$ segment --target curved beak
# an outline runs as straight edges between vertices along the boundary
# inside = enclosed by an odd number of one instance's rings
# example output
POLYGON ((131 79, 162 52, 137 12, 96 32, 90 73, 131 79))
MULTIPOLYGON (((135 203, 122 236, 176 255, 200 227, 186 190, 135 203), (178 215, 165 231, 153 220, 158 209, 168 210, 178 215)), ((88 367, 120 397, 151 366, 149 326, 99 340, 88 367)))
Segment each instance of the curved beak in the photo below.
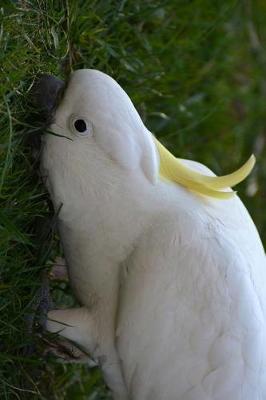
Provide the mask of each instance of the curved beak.
POLYGON ((38 77, 31 88, 30 93, 29 103, 33 106, 35 118, 37 117, 39 122, 40 122, 40 126, 29 134, 28 139, 28 144, 32 147, 33 151, 33 155, 36 160, 40 159, 39 158, 41 146, 41 136, 43 132, 43 129, 47 128, 53 122, 53 118, 57 107, 59 103, 62 98, 66 84, 63 81, 51 75, 47 74, 43 74, 38 77))
POLYGON ((47 122, 51 122, 54 113, 62 97, 64 91, 65 85, 64 81, 58 78, 48 74, 42 74, 39 78, 35 83, 32 88, 31 92, 33 105, 35 106, 47 122))

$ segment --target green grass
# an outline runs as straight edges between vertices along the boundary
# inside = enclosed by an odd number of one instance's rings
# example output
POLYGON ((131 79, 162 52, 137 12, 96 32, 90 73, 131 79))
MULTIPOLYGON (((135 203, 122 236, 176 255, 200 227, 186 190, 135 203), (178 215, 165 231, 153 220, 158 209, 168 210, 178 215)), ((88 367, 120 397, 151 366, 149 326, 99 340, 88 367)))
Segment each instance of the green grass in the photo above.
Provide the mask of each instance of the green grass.
MULTIPOLYGON (((0 399, 108 399, 108 392, 104 389, 99 372, 83 366, 61 364, 55 358, 44 355, 45 344, 39 335, 39 327, 34 325, 32 333, 27 322, 35 307, 35 300, 41 285, 41 271, 48 267, 60 250, 54 220, 45 189, 39 180, 31 150, 26 140, 40 125, 29 106, 30 88, 36 75, 45 71, 65 79, 73 69, 88 67, 101 69, 116 78, 131 96, 147 125, 177 156, 203 161, 219 174, 230 172, 246 160, 253 151, 257 157, 257 167, 251 176, 238 188, 265 242, 266 234, 266 219, 265 206, 266 184, 265 130, 266 122, 266 48, 266 3, 262 0, 224 1, 208 0, 122 1, 54 0, 13 1, 1 0, 0 5, 0 178, 0 366, 0 399)), ((73 301, 68 287, 54 283, 54 298, 64 303, 73 301)))

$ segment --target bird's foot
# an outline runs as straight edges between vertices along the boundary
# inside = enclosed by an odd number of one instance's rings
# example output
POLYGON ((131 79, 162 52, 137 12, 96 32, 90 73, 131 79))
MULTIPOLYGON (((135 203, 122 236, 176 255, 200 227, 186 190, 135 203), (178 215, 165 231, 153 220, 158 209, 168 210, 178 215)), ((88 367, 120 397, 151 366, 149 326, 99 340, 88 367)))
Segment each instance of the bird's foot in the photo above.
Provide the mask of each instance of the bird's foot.
POLYGON ((50 337, 42 337, 43 341, 45 342, 45 346, 44 355, 52 355, 60 360, 65 363, 87 363, 90 367, 94 367, 98 364, 84 351, 70 341, 66 339, 61 338, 58 337, 55 339, 50 340, 50 337))
POLYGON ((52 280, 63 281, 67 282, 69 280, 66 262, 64 258, 57 256, 59 257, 56 257, 55 261, 51 268, 49 272, 49 279, 52 280))

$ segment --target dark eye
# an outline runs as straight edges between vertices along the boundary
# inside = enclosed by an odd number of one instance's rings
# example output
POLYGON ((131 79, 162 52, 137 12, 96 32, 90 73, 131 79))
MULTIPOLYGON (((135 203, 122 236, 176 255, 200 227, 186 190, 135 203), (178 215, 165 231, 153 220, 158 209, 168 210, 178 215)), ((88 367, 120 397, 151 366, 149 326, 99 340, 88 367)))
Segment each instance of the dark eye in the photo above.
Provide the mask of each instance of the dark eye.
POLYGON ((74 121, 74 126, 77 131, 81 133, 85 132, 87 130, 87 126, 86 122, 82 119, 78 119, 74 121))
POLYGON ((69 126, 71 130, 76 136, 83 137, 87 137, 93 135, 93 126, 91 122, 83 116, 71 115, 69 121, 69 126))

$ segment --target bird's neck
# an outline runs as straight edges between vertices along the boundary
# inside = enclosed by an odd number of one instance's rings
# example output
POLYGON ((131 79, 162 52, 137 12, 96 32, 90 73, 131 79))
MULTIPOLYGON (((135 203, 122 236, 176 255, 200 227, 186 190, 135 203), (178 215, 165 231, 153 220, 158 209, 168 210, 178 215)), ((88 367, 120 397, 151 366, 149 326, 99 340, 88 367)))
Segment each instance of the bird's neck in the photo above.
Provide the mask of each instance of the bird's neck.
POLYGON ((82 238, 88 242, 86 247, 91 246, 95 254, 98 252, 100 256, 103 251, 103 249, 111 254, 113 259, 123 259, 130 250, 141 233, 149 224, 159 205, 158 198, 158 191, 155 186, 146 181, 146 177, 134 177, 130 180, 110 180, 96 189, 91 189, 93 185, 87 184, 88 191, 79 197, 79 202, 74 204, 67 204, 63 205, 60 215, 60 225, 72 235, 82 238))
POLYGON ((143 231, 149 227, 153 220, 156 191, 145 182, 139 182, 138 190, 128 183, 121 184, 121 181, 117 187, 108 185, 100 190, 90 192, 84 201, 80 201, 71 212, 68 204, 65 210, 63 205, 59 223, 60 238, 62 242, 73 288, 81 303, 90 306, 87 293, 91 293, 90 298, 93 302, 98 298, 113 299, 118 290, 120 265, 129 257, 141 235, 143 231))

